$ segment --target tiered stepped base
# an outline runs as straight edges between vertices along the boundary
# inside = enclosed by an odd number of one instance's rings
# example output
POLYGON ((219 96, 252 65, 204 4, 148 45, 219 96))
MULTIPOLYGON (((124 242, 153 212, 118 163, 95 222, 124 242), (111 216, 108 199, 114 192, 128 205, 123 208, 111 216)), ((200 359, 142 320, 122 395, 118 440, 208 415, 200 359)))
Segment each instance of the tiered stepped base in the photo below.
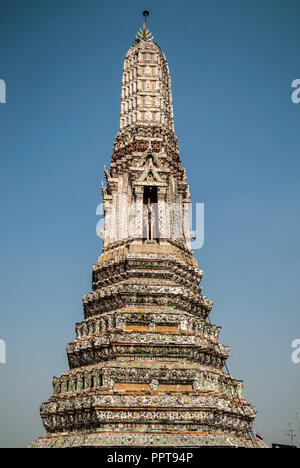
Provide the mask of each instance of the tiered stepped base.
POLYGON ((230 349, 219 342, 218 336, 221 329, 207 319, 213 303, 202 295, 199 285, 203 272, 198 268, 195 260, 180 249, 170 246, 160 254, 160 248, 151 245, 140 248, 132 243, 124 250, 117 251, 113 257, 103 254, 93 269, 93 292, 83 298, 85 319, 76 326, 77 339, 67 346, 70 370, 60 377, 53 379, 54 395, 41 406, 41 414, 47 434, 31 446, 36 447, 125 447, 204 447, 209 446, 248 447, 263 445, 252 441, 250 429, 257 410, 242 398, 243 383, 223 371, 230 349))

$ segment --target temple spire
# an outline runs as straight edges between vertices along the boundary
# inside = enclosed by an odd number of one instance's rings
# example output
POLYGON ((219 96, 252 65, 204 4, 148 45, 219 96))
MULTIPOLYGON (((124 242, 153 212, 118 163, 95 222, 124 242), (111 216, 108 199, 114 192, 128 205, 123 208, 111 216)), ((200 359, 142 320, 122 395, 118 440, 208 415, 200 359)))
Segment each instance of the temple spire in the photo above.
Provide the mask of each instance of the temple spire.
POLYGON ((53 379, 53 394, 40 408, 46 434, 31 446, 43 448, 110 447, 252 447, 262 443, 253 441, 252 425, 257 410, 243 398, 243 382, 230 376, 226 362, 231 352, 219 339, 220 328, 208 319, 214 303, 203 294, 200 285, 203 273, 191 251, 189 217, 191 198, 185 170, 181 162, 174 126, 171 81, 167 60, 159 46, 150 40, 145 23, 141 33, 142 37, 130 48, 125 58, 123 71, 120 130, 116 135, 110 168, 105 170, 106 185, 102 184, 104 223, 102 232, 103 250, 92 270, 92 290, 83 297, 83 320, 76 325, 76 338, 66 347, 70 369, 53 379))
POLYGON ((153 37, 144 23, 144 29, 140 28, 137 37, 137 42, 131 47, 126 55, 123 70, 120 122, 120 130, 139 124, 150 126, 156 125, 174 131, 173 108, 171 86, 171 80, 167 60, 164 54, 158 45, 153 42, 153 37))

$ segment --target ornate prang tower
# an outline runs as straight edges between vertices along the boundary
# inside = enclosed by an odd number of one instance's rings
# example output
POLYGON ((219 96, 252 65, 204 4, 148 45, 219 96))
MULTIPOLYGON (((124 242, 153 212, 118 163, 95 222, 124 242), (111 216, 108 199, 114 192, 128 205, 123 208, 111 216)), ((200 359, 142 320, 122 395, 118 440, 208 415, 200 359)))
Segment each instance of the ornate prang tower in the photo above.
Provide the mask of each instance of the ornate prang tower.
POLYGON ((103 239, 103 251, 93 268, 92 292, 83 297, 84 320, 75 326, 77 337, 67 348, 70 370, 53 380, 54 394, 49 400, 41 405, 41 414, 47 434, 34 443, 32 447, 193 447, 216 446, 251 447, 259 444, 252 439, 251 427, 257 410, 242 397, 243 383, 224 371, 230 350, 218 341, 220 328, 208 320, 213 303, 202 294, 199 284, 203 275, 191 250, 189 223, 190 193, 185 171, 181 161, 174 129, 171 83, 168 64, 165 56, 144 24, 138 33, 135 44, 129 49, 125 59, 122 84, 120 129, 115 140, 110 170, 105 169, 106 185, 102 185, 105 227, 100 234, 103 239))

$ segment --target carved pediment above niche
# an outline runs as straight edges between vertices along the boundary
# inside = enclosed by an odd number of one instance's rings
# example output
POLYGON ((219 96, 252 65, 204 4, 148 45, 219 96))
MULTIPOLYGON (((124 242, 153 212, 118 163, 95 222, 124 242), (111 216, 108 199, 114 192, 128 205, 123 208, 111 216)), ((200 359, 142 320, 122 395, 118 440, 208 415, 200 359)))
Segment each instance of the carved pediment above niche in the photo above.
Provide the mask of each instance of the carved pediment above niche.
POLYGON ((157 182, 161 182, 161 179, 157 171, 154 166, 150 163, 151 164, 147 167, 146 167, 141 176, 138 180, 138 182, 153 181, 157 182))
POLYGON ((137 186, 153 185, 159 187, 165 187, 169 184, 167 183, 168 175, 165 169, 160 170, 156 168, 152 164, 148 167, 143 167, 145 168, 137 167, 130 167, 130 177, 133 188, 137 186))

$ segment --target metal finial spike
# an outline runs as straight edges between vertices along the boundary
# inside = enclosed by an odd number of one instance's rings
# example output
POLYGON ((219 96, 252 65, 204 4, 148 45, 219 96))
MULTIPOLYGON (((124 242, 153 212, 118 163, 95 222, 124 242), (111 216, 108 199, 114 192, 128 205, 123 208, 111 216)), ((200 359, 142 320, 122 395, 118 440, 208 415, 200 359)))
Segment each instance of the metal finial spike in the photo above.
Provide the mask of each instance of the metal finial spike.
POLYGON ((146 28, 147 17, 149 16, 149 12, 150 11, 147 10, 143 11, 143 15, 145 19, 143 25, 144 31, 146 28))

